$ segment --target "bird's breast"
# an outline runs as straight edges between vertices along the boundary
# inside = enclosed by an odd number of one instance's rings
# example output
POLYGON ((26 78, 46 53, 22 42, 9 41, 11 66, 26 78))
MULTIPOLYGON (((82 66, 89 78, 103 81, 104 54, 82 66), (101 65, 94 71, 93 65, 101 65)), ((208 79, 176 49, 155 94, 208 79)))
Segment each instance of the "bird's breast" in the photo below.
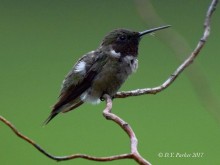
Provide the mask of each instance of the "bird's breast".
POLYGON ((96 104, 100 102, 100 97, 104 96, 103 95, 103 94, 107 94, 111 96, 114 96, 121 86, 125 81, 131 73, 132 74, 137 69, 138 65, 138 61, 136 57, 130 56, 123 56, 125 57, 115 58, 109 57, 106 61, 106 62, 102 67, 92 82, 91 86, 88 90, 83 93, 81 97, 84 101, 89 102, 96 104))
POLYGON ((115 95, 115 94, 124 82, 128 77, 131 74, 137 69, 138 65, 138 61, 135 57, 131 56, 124 56, 126 57, 122 57, 119 59, 109 59, 95 78, 92 85, 92 88, 99 93, 104 94, 102 93, 107 93, 112 96, 115 95))

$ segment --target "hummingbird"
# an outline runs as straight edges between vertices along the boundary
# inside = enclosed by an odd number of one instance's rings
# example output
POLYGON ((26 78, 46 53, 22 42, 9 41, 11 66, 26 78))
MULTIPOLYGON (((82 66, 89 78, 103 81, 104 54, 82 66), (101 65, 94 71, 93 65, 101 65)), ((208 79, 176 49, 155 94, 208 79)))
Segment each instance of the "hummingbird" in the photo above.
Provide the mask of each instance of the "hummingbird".
POLYGON ((107 34, 102 41, 100 45, 96 50, 89 52, 80 58, 66 76, 62 84, 60 94, 56 103, 52 108, 52 110, 48 118, 46 119, 45 124, 47 124, 57 115, 61 112, 64 113, 68 112, 80 106, 85 102, 96 104, 100 103, 104 94, 107 94, 113 98, 116 93, 128 77, 137 70, 138 66, 138 49, 139 43, 142 37, 147 34, 170 27, 170 25, 166 25, 139 32, 126 29, 116 29, 107 34))

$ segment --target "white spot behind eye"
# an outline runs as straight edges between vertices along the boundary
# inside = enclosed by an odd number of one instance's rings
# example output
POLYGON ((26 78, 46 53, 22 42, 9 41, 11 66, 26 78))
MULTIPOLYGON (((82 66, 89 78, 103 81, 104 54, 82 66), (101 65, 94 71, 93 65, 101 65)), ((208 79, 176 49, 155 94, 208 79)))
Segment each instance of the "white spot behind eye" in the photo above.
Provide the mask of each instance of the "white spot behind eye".
POLYGON ((75 72, 79 72, 84 73, 86 72, 86 63, 83 61, 82 61, 78 63, 75 68, 75 72))
POLYGON ((121 54, 119 51, 119 53, 115 53, 117 52, 113 49, 111 49, 110 52, 111 56, 116 58, 120 58, 121 54))

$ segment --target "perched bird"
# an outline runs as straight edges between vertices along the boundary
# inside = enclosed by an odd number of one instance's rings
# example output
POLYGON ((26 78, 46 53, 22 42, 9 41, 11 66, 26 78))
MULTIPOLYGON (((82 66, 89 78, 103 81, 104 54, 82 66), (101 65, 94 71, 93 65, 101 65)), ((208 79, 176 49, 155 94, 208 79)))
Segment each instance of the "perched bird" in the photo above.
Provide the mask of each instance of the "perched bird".
POLYGON ((45 122, 45 124, 49 123, 55 116, 61 112, 67 112, 76 108, 86 102, 94 104, 98 104, 105 93, 113 97, 128 77, 131 74, 137 70, 138 64, 138 48, 139 42, 142 36, 146 34, 152 33, 152 32, 170 27, 170 25, 166 25, 141 32, 137 32, 125 29, 117 29, 112 31, 106 35, 100 45, 97 49, 86 54, 79 59, 67 75, 64 80, 62 86, 59 98, 57 102, 53 107, 52 111, 50 115, 45 122))

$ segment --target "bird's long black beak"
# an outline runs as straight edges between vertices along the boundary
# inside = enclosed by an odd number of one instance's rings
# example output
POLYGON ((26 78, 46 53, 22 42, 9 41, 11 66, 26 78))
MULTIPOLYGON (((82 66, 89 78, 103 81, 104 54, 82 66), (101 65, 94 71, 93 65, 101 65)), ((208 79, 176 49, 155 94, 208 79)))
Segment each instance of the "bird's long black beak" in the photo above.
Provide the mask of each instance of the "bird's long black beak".
POLYGON ((166 25, 164 26, 159 27, 155 28, 154 28, 140 32, 139 33, 139 37, 144 36, 142 35, 148 34, 154 32, 158 30, 161 30, 172 26, 170 25, 166 25))

